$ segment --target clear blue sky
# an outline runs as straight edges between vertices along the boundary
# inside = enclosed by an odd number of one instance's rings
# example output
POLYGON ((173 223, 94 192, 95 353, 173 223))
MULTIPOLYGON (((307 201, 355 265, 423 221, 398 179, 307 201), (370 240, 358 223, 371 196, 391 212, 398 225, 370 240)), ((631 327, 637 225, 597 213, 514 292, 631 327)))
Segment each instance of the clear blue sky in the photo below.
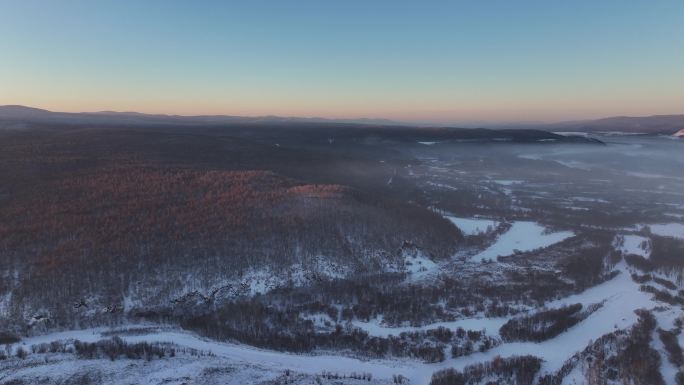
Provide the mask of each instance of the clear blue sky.
POLYGON ((403 1, 298 1, 44 0, 0 0, 0 104, 21 104, 66 111, 121 110, 189 114, 287 115, 341 117, 371 117, 442 122, 521 120, 559 120, 626 114, 684 113, 684 1, 543 0, 403 1))

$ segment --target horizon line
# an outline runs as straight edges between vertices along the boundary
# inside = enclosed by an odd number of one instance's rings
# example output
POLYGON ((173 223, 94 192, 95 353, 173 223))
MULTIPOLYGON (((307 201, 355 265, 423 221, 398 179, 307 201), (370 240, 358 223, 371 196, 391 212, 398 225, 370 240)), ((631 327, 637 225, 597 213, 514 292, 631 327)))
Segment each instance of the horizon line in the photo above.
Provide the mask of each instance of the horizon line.
POLYGON ((80 114, 112 114, 154 116, 174 118, 224 117, 257 119, 262 118, 314 120, 324 120, 333 122, 338 121, 354 121, 383 122, 388 124, 409 125, 447 125, 464 124, 468 125, 479 124, 492 124, 505 125, 528 124, 553 124, 576 123, 596 121, 607 119, 620 118, 643 118, 684 116, 684 113, 653 114, 647 115, 608 115, 597 118, 583 118, 568 120, 531 120, 527 121, 521 120, 469 120, 445 122, 422 120, 398 120, 382 117, 336 117, 314 116, 265 114, 255 115, 247 115, 222 113, 204 114, 180 114, 164 112, 147 112, 128 110, 121 111, 115 110, 79 111, 58 111, 45 108, 19 104, 2 104, 0 108, 7 107, 15 107, 29 109, 49 113, 80 114))

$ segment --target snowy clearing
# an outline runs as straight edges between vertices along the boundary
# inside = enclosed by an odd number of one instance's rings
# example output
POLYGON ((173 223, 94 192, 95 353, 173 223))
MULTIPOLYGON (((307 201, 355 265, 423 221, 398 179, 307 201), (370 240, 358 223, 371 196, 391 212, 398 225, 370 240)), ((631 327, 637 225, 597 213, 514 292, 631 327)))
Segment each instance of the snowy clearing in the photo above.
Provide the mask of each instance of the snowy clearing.
POLYGON ((505 186, 509 186, 522 183, 524 182, 520 180, 512 180, 502 179, 498 179, 496 180, 492 180, 494 183, 505 186))
POLYGON ((440 266, 420 253, 412 256, 405 256, 404 266, 407 273, 410 274, 410 278, 414 280, 422 278, 438 271, 440 266))
POLYGON ((648 259, 651 253, 650 239, 642 236, 632 235, 625 235, 623 236, 617 236, 614 242, 615 248, 619 251, 625 255, 632 254, 638 255, 648 259))
POLYGON ((511 255, 518 251, 524 252, 547 247, 571 237, 575 235, 572 231, 563 231, 550 233, 546 233, 546 228, 535 222, 521 221, 513 222, 511 229, 506 232, 497 238, 496 242, 492 245, 472 258, 473 261, 495 260, 499 256, 506 256, 511 255))
POLYGON ((684 239, 684 224, 678 223, 669 223, 665 224, 653 224, 648 226, 653 234, 666 237, 673 237, 681 239, 684 239))

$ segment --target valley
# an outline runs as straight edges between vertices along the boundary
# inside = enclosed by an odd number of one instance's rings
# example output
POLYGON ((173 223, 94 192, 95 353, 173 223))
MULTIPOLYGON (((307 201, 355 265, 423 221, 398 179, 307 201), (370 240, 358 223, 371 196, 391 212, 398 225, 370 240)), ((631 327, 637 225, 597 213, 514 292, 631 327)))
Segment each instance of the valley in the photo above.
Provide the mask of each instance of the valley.
POLYGON ((658 135, 611 135, 567 136, 529 131, 491 132, 485 130, 384 128, 364 130, 337 124, 316 128, 303 124, 273 127, 255 125, 100 128, 37 125, 29 129, 2 131, 0 211, 4 219, 0 227, 0 345, 0 384, 119 383, 123 381, 150 384, 260 383, 265 384, 431 384, 450 383, 583 384, 590 377, 613 384, 629 377, 650 384, 678 384, 683 377, 681 354, 683 317, 684 186, 682 142, 658 135))

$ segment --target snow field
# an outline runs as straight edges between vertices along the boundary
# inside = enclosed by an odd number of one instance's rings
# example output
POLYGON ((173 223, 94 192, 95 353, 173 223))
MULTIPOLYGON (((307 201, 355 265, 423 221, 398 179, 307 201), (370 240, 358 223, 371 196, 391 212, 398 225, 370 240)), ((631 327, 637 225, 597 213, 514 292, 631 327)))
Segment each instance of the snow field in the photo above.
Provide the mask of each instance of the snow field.
POLYGON ((633 254, 641 256, 647 259, 650 257, 651 251, 650 243, 650 239, 642 236, 634 235, 625 235, 616 237, 614 244, 615 248, 619 251, 626 255, 633 254))
POLYGON ((572 231, 564 231, 547 233, 545 227, 535 222, 521 221, 517 221, 512 224, 510 229, 497 238, 496 242, 480 253, 472 257, 472 261, 481 262, 487 260, 491 260, 496 261, 498 256, 506 256, 511 255, 518 251, 524 252, 547 247, 571 237, 575 235, 572 231))

